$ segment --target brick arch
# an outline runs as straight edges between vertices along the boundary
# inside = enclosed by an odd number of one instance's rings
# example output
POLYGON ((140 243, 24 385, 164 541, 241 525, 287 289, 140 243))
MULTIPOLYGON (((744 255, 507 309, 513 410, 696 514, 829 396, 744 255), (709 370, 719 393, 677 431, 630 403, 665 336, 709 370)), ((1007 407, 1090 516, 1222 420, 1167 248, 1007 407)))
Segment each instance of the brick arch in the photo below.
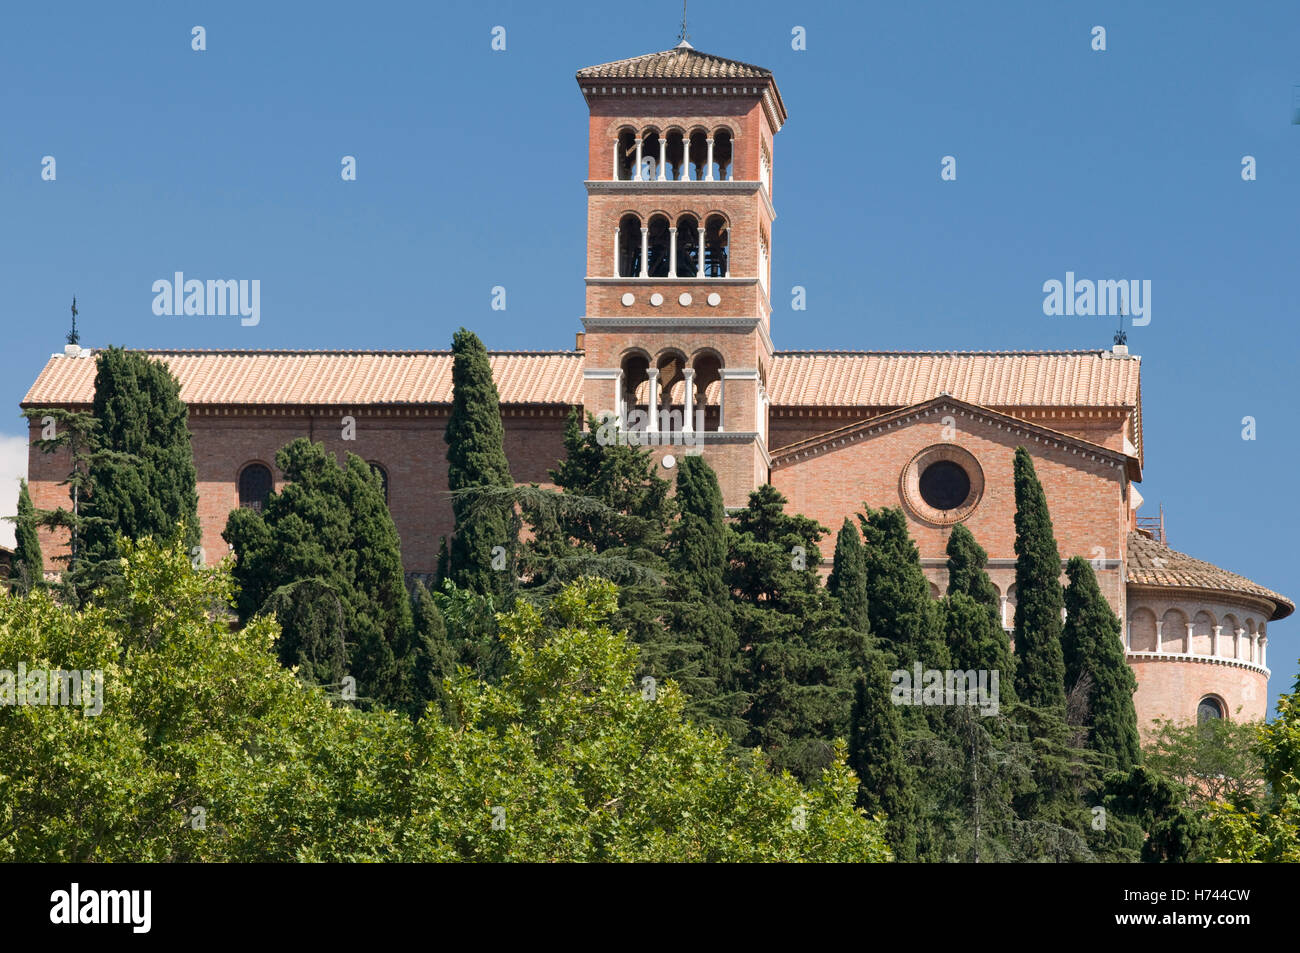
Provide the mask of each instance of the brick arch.
POLYGON ((1212 648, 1214 627, 1219 623, 1213 613, 1205 609, 1197 611, 1191 621, 1193 626, 1193 654, 1210 656, 1212 648))
POLYGON ((1157 619, 1155 612, 1146 606, 1135 608, 1130 612, 1128 634, 1128 641, 1129 651, 1138 652, 1155 652, 1157 647, 1156 638, 1157 629, 1156 625, 1157 619))
POLYGON ((1189 620, 1186 612, 1176 606, 1166 609, 1161 619, 1163 623, 1162 636, 1162 648, 1165 653, 1181 653, 1186 651, 1187 630, 1186 625, 1189 620))

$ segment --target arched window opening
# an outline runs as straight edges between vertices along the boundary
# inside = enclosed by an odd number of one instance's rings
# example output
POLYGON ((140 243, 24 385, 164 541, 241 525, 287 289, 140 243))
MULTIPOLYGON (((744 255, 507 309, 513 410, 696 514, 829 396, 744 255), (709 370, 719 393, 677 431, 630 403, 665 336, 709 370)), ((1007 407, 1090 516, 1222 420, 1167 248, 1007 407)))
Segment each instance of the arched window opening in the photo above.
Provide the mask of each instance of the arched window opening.
POLYGON ((384 501, 386 505, 389 503, 389 477, 386 469, 380 464, 370 460, 370 465, 375 474, 379 477, 383 493, 384 501))
POLYGON ((262 463, 250 463, 241 471, 238 481, 239 507, 252 509, 258 512, 262 511, 272 491, 273 483, 270 469, 262 463))
POLYGON ((648 277, 658 278, 669 277, 671 252, 669 219, 663 215, 654 215, 649 221, 648 244, 648 277))
POLYGON ((617 238, 618 242, 617 258, 618 262, 618 276, 623 277, 637 277, 641 275, 642 259, 642 237, 640 220, 635 215, 627 214, 620 221, 617 238))
POLYGON ((672 130, 667 136, 666 158, 667 166, 667 179, 673 181, 686 180, 686 143, 681 130, 672 130))
POLYGON ((685 377, 684 372, 686 365, 684 356, 678 352, 668 351, 660 355, 656 363, 658 370, 658 411, 657 430, 664 433, 674 433, 683 431, 685 419, 685 377))
POLYGON ((729 257, 728 253, 729 229, 725 219, 720 215, 712 215, 706 220, 705 243, 705 276, 710 277, 729 277, 729 257))
POLYGON ((694 388, 692 428, 698 431, 718 431, 722 429, 721 405, 721 361, 717 354, 712 352, 704 352, 695 356, 693 366, 695 371, 693 383, 694 388))
POLYGON ((700 251, 700 237, 698 221, 693 215, 683 215, 677 221, 677 263, 676 276, 690 278, 701 277, 703 273, 700 251))
POLYGON ((620 428, 625 431, 645 430, 648 424, 649 358, 643 354, 635 353, 626 356, 621 363, 622 372, 618 411, 621 417, 620 428))
POLYGON ((657 131, 650 131, 644 135, 643 139, 640 177, 642 181, 656 181, 659 177, 660 168, 663 157, 662 151, 663 141, 657 131))
POLYGON ((615 149, 615 179, 622 181, 629 181, 633 179, 636 162, 636 133, 628 128, 619 132, 615 149))
POLYGON ((690 181, 703 181, 706 175, 708 160, 708 135, 702 130, 696 130, 690 134, 688 144, 688 170, 690 181))
POLYGON ((1220 720, 1224 718, 1225 714, 1222 703, 1216 696, 1206 696, 1199 701, 1197 708, 1197 723, 1202 724, 1212 720, 1220 720))
POLYGON ((713 159, 715 169, 714 178, 719 181, 730 181, 732 177, 732 139, 730 131, 726 129, 720 129, 714 134, 713 159))

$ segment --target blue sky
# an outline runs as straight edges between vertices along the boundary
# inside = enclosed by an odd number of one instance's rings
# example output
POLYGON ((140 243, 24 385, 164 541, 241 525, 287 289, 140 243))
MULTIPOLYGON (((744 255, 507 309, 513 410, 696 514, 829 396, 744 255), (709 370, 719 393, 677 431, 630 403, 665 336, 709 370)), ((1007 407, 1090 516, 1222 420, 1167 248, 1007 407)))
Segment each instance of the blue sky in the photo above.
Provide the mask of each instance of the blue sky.
MULTIPOLYGON (((696 48, 772 68, 791 117, 774 144, 773 335, 778 348, 960 349, 1109 347, 1113 318, 1044 316, 1042 282, 1066 276, 1151 280, 1151 324, 1130 331, 1130 348, 1143 359, 1147 508, 1164 504, 1172 546, 1300 597, 1294 474, 1300 462, 1293 396, 1300 238, 1300 126, 1291 123, 1293 89, 1300 85, 1300 6, 1292 0, 1259 0, 1247 5, 1198 2, 799 4, 692 2, 689 33, 696 48), (808 311, 791 313, 787 288, 806 287, 808 311), (957 157, 958 180, 940 181, 942 156, 957 157), (1107 28, 1107 51, 1091 50, 1093 26, 1107 28), (1242 181, 1244 155, 1256 157, 1258 180, 1242 181), (1241 439, 1245 415, 1257 419, 1257 440, 1241 439), (806 28, 807 50, 791 49, 793 27, 806 28)), ((584 305, 586 111, 572 74, 580 67, 674 46, 681 12, 675 3, 280 4, 224 2, 7 4, 0 18, 0 257, 6 346, 0 351, 0 436, 6 513, 23 456, 17 404, 48 355, 62 346, 71 294, 78 296, 84 345, 237 348, 447 347, 455 327, 470 326, 493 348, 569 348, 584 305), (151 284, 174 273, 261 280, 261 324, 242 328, 237 318, 155 317, 151 284), (340 180, 341 156, 357 157, 357 181, 340 180), (492 286, 508 288, 508 310, 489 309, 492 286), (207 51, 191 50, 192 26, 206 27, 207 51), (491 51, 491 28, 506 27, 506 51, 491 51), (45 155, 55 156, 57 179, 40 178, 45 155)), ((1269 644, 1273 695, 1290 686, 1300 651, 1300 623, 1276 623, 1269 644)))

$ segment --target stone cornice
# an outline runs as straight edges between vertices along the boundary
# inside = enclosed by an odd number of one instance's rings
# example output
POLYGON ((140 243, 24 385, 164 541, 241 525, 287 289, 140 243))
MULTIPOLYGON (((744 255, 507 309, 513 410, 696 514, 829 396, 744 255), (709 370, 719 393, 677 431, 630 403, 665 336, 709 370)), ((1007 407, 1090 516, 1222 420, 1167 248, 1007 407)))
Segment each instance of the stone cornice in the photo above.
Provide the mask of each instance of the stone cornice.
POLYGON ((648 195, 659 195, 666 191, 677 190, 688 194, 696 192, 703 193, 716 191, 745 193, 757 192, 762 199, 770 220, 775 222, 776 212, 769 193, 760 180, 727 180, 711 181, 689 180, 640 181, 630 180, 585 180, 585 185, 589 194, 630 193, 642 193, 648 195))
POLYGON ((1244 660, 1194 654, 1178 653, 1136 651, 1126 650, 1126 658, 1131 660, 1194 663, 1201 663, 1239 668, 1255 672, 1263 675, 1267 678, 1271 675, 1271 670, 1255 663, 1249 662, 1244 660))

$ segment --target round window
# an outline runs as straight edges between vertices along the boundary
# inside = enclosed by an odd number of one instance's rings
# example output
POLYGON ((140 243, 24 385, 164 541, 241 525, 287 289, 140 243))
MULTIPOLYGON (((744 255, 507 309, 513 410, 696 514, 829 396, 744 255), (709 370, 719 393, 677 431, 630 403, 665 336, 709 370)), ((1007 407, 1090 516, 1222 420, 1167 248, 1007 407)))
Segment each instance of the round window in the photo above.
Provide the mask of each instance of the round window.
POLYGON ((964 503, 969 495, 971 484, 969 474, 957 463, 950 460, 939 460, 926 467, 919 475, 919 491, 923 500, 932 507, 939 510, 952 510, 964 503))
POLYGON ((982 497, 984 485, 983 471, 971 452, 953 444, 938 444, 921 451, 906 466, 901 476, 900 489, 903 502, 914 517, 933 525, 949 525, 965 519, 976 509, 982 497))

